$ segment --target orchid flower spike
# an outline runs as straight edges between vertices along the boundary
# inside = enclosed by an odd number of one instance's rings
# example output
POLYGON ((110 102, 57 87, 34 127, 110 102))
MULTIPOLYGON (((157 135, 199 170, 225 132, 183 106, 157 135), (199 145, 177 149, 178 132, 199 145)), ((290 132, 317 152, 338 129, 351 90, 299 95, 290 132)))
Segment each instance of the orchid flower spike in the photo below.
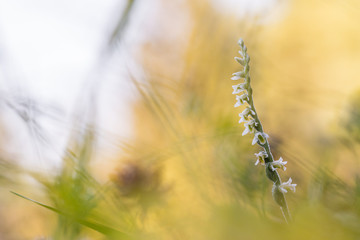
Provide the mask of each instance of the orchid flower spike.
POLYGON ((238 80, 243 79, 243 82, 232 86, 233 90, 232 94, 236 94, 236 102, 234 107, 238 107, 242 105, 246 106, 244 110, 239 115, 240 118, 239 123, 244 123, 245 130, 242 133, 243 136, 249 133, 255 133, 252 141, 252 145, 259 144, 262 149, 259 153, 255 153, 256 159, 255 165, 265 165, 265 174, 273 183, 273 197, 275 201, 282 209, 284 217, 287 222, 291 221, 291 216, 286 201, 284 193, 286 193, 289 189, 295 192, 296 184, 292 184, 292 180, 291 178, 286 182, 282 183, 280 176, 277 169, 281 169, 285 172, 287 162, 280 157, 277 161, 273 157, 268 140, 269 136, 263 131, 263 127, 255 108, 253 99, 250 75, 250 57, 247 52, 247 48, 242 38, 238 42, 240 48, 239 55, 234 58, 241 66, 240 71, 233 73, 231 79, 234 80, 238 80))

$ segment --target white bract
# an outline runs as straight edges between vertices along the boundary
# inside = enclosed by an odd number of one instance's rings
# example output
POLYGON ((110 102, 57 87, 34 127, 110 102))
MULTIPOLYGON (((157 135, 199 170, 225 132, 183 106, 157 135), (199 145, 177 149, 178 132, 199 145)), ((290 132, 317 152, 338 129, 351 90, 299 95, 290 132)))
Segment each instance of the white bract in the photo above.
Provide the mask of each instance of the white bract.
POLYGON ((276 168, 280 168, 285 171, 286 169, 285 165, 287 162, 288 161, 283 161, 282 157, 280 157, 279 160, 277 160, 273 162, 272 161, 270 167, 272 171, 275 171, 276 168))
POLYGON ((290 177, 289 180, 286 182, 280 184, 279 186, 279 190, 283 193, 287 193, 287 190, 292 190, 294 193, 296 189, 295 189, 297 184, 292 184, 292 180, 290 177))

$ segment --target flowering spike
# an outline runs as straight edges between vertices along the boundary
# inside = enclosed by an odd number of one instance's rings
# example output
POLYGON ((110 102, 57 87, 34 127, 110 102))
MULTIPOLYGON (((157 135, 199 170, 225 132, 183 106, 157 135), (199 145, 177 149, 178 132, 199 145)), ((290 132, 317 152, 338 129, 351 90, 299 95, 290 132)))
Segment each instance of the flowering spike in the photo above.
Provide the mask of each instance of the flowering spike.
POLYGON ((232 80, 244 79, 244 83, 237 84, 232 86, 233 90, 233 94, 242 94, 241 96, 236 95, 236 100, 235 107, 243 105, 247 105, 245 109, 239 114, 240 119, 238 123, 244 123, 245 128, 242 134, 243 136, 250 133, 254 134, 252 145, 258 143, 263 150, 258 153, 255 153, 256 159, 255 165, 265 165, 265 175, 274 183, 273 192, 273 197, 275 201, 282 209, 286 221, 289 222, 291 218, 287 205, 284 193, 286 193, 289 189, 295 192, 296 184, 292 184, 292 179, 290 178, 286 183, 281 183, 281 179, 277 169, 287 170, 285 166, 287 162, 280 157, 279 160, 274 160, 271 152, 269 143, 266 139, 270 137, 263 131, 263 128, 255 109, 250 82, 250 65, 249 67, 250 57, 247 52, 247 48, 241 38, 238 42, 241 49, 239 52, 240 57, 235 57, 235 59, 242 67, 241 71, 233 73, 232 80))

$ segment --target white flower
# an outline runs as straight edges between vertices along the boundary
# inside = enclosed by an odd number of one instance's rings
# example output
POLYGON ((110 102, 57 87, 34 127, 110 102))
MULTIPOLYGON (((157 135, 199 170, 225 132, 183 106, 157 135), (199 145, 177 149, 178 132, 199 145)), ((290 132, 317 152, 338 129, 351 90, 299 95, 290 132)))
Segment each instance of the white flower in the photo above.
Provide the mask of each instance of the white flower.
POLYGON ((234 58, 237 62, 243 66, 245 66, 246 63, 244 59, 243 58, 235 57, 234 58))
POLYGON ((236 76, 242 78, 246 77, 246 73, 244 69, 243 71, 236 72, 231 75, 236 76))
POLYGON ((242 134, 242 136, 243 136, 249 133, 253 133, 255 132, 255 128, 258 124, 257 123, 254 119, 251 119, 251 120, 247 122, 244 124, 245 128, 245 129, 242 134))
POLYGON ((241 117, 239 121, 239 123, 245 122, 250 120, 250 115, 242 116, 241 115, 241 114, 238 115, 241 117))
POLYGON ((236 98, 237 102, 235 103, 234 107, 238 107, 242 105, 246 102, 248 101, 248 95, 245 93, 240 96, 237 95, 236 98))
POLYGON ((255 113, 250 107, 248 107, 244 110, 243 111, 243 112, 239 114, 239 116, 241 119, 240 118, 239 123, 244 122, 250 120, 250 118, 249 117, 256 114, 255 113))
POLYGON ((282 157, 280 157, 279 160, 277 160, 273 162, 270 163, 270 167, 272 171, 275 171, 276 168, 280 168, 285 171, 286 169, 285 165, 287 162, 288 161, 283 161, 282 157))
POLYGON ((242 78, 238 76, 234 76, 230 79, 233 80, 238 80, 242 78))
POLYGON ((239 46, 242 48, 244 47, 244 42, 242 38, 241 37, 238 41, 239 46))
POLYGON ((287 190, 292 190, 294 193, 296 189, 294 188, 298 185, 296 184, 292 184, 292 180, 290 177, 289 180, 286 182, 280 184, 279 189, 282 193, 287 193, 287 190))
POLYGON ((251 62, 250 61, 250 57, 247 53, 246 55, 246 59, 245 57, 247 63, 251 62))
POLYGON ((245 122, 250 120, 250 116, 249 115, 247 116, 241 116, 240 121, 239 119, 239 123, 245 122))
POLYGON ((266 143, 266 139, 270 137, 265 133, 257 132, 256 134, 255 132, 254 140, 253 138, 252 145, 253 145, 258 142, 262 145, 266 143))
POLYGON ((241 84, 233 85, 232 87, 234 90, 232 94, 238 94, 245 90, 246 90, 247 84, 245 83, 239 83, 241 84))
POLYGON ((264 151, 260 151, 259 153, 255 153, 256 158, 257 156, 257 162, 256 160, 255 165, 258 165, 260 163, 261 165, 265 165, 265 158, 268 157, 267 153, 264 151))

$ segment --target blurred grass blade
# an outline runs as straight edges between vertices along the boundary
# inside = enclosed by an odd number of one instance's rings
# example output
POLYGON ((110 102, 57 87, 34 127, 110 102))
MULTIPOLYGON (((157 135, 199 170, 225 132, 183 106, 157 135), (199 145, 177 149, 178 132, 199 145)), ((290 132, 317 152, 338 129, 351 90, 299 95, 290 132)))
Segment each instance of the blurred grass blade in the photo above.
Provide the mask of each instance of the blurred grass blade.
POLYGON ((15 195, 32 202, 38 205, 48 209, 59 214, 70 218, 82 225, 86 226, 105 235, 112 236, 116 236, 118 240, 119 239, 131 239, 131 238, 128 234, 104 225, 75 217, 65 213, 57 209, 39 202, 35 200, 31 199, 20 194, 12 191, 9 191, 15 195))
POLYGON ((118 22, 109 40, 109 47, 112 48, 116 42, 119 42, 122 37, 122 34, 128 21, 129 17, 134 5, 135 1, 136 0, 128 0, 124 10, 121 17, 118 22))

